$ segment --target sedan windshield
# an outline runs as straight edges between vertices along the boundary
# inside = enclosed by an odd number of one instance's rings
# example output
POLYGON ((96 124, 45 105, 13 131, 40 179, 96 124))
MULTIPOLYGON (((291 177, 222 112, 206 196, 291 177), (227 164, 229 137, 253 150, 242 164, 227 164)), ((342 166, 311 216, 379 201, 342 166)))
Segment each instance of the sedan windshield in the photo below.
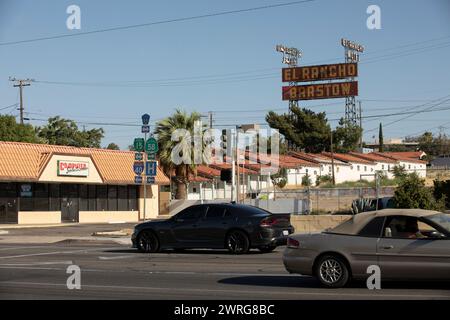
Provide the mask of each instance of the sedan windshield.
POLYGON ((437 214, 426 217, 426 219, 427 219, 437 224, 450 233, 450 215, 448 214, 440 213, 442 214, 437 214))

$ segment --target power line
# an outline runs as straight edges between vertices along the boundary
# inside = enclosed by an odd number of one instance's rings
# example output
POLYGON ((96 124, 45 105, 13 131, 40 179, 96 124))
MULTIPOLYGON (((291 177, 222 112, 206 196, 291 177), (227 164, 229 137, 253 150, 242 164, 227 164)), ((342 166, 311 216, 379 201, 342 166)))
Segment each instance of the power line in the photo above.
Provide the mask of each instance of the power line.
POLYGON ((243 9, 224 11, 207 14, 191 16, 157 21, 125 26, 121 26, 76 33, 75 33, 42 37, 38 38, 7 42, 0 43, 0 46, 4 46, 49 40, 59 39, 71 37, 77 37, 94 34, 103 33, 114 31, 132 29, 159 25, 203 19, 220 16, 231 15, 242 13, 264 10, 283 7, 291 6, 315 1, 317 0, 303 0, 301 1, 295 1, 277 4, 268 5, 243 9))
POLYGON ((19 104, 17 103, 15 103, 9 106, 0 108, 0 111, 3 110, 15 107, 19 104))
MULTIPOLYGON (((422 110, 417 111, 412 113, 412 114, 402 118, 398 119, 387 124, 384 124, 383 127, 385 127, 401 121, 420 113, 428 112, 433 111, 439 111, 444 110, 446 109, 436 110, 430 110, 448 101, 450 101, 450 98, 446 98, 450 96, 450 95, 447 95, 434 101, 438 101, 441 100, 441 101, 433 105, 422 110)), ((366 131, 367 132, 369 132, 377 130, 379 128, 375 128, 371 129, 366 131)), ((418 107, 413 107, 415 108, 411 108, 408 110, 410 110, 418 107)), ((428 102, 427 104, 423 104, 425 105, 429 104, 428 102)))

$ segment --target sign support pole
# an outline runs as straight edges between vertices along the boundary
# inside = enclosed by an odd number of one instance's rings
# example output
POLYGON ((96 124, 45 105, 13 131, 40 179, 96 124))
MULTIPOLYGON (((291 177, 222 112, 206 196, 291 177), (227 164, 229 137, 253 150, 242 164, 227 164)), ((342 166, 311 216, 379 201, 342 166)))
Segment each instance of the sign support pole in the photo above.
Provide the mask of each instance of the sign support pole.
MULTIPOLYGON (((144 202, 143 207, 144 213, 143 218, 145 222, 146 219, 146 204, 147 192, 146 187, 147 183, 146 175, 145 175, 143 180, 144 184, 143 188, 144 190, 144 202)), ((145 163, 147 158, 146 159, 147 154, 144 148, 144 159, 145 163)), ((147 139, 147 133, 145 133, 144 136, 144 140, 146 143, 147 139)))

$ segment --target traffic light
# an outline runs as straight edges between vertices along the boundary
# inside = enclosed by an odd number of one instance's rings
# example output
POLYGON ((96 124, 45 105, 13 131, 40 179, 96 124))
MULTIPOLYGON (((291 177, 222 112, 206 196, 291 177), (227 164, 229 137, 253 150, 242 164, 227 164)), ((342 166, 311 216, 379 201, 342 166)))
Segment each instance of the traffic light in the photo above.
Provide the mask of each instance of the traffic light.
POLYGON ((223 169, 222 168, 220 177, 221 181, 226 181, 224 182, 231 183, 232 181, 232 170, 230 169, 223 169))
MULTIPOLYGON (((226 163, 226 156, 228 152, 228 148, 230 147, 231 149, 231 138, 228 131, 230 130, 223 129, 222 131, 221 140, 220 146, 222 150, 222 154, 223 160, 222 158, 223 163, 226 163)), ((222 181, 224 181, 223 179, 222 181)))

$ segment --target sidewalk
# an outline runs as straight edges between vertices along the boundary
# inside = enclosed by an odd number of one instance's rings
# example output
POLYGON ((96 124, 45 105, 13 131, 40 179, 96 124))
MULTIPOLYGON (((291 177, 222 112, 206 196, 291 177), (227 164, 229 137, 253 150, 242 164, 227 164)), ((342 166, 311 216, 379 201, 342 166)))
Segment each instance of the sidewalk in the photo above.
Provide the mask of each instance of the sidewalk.
POLYGON ((135 223, 107 224, 88 224, 67 223, 63 224, 35 225, 0 225, 0 244, 44 244, 67 243, 117 243, 125 245, 131 245, 131 234, 134 227, 135 223))

